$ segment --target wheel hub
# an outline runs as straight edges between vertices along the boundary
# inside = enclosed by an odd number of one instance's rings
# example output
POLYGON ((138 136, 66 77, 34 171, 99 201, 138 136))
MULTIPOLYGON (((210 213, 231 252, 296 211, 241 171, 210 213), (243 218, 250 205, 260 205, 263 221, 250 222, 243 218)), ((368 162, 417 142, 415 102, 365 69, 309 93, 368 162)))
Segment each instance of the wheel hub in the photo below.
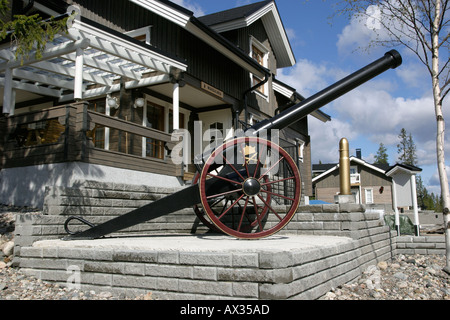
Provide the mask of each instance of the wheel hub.
POLYGON ((257 179, 253 178, 248 178, 243 184, 243 192, 248 196, 252 196, 250 197, 257 195, 261 190, 261 185, 259 181, 257 179))

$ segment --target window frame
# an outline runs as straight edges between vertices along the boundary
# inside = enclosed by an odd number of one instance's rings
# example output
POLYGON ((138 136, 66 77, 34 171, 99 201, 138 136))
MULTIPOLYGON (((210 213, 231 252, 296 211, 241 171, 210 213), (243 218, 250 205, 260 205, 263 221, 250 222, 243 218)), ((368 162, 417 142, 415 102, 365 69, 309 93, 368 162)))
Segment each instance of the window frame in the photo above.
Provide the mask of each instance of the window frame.
POLYGON ((365 188, 365 203, 368 204, 374 204, 374 189, 372 188, 365 188), (369 198, 368 195, 368 194, 370 194, 369 198), (370 197, 370 201, 368 200, 370 197))
MULTIPOLYGON (((250 51, 249 56, 256 61, 262 66, 267 69, 268 69, 270 51, 259 41, 254 37, 250 35, 250 51), (254 52, 254 48, 263 54, 262 60, 262 64, 257 60, 253 56, 254 52)), ((267 82, 262 86, 253 91, 254 92, 262 97, 268 101, 269 101, 269 86, 267 82)), ((252 87, 264 80, 251 73, 250 74, 250 78, 252 87)))

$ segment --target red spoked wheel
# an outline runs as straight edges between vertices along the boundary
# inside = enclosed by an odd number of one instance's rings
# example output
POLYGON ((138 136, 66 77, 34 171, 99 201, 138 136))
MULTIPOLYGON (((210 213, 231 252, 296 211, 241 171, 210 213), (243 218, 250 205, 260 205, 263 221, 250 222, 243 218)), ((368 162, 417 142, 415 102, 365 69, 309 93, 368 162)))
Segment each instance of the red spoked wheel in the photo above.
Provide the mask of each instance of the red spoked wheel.
POLYGON ((201 206, 209 220, 216 228, 229 235, 243 239, 257 239, 267 237, 274 234, 284 228, 294 216, 300 201, 301 185, 300 176, 296 165, 288 153, 277 145, 267 140, 254 137, 243 137, 234 139, 215 149, 205 164, 198 182, 201 196, 201 206))
MULTIPOLYGON (((212 223, 204 209, 202 204, 194 205, 194 211, 200 221, 212 231, 220 233, 223 232, 213 223, 212 223)), ((212 201, 208 201, 208 206, 212 208, 216 206, 219 202, 223 201, 227 197, 223 196, 224 197, 218 197, 212 201)), ((266 184, 264 187, 267 192, 265 201, 270 203, 271 195, 271 184, 266 184)), ((257 225, 258 221, 256 218, 253 222, 246 224, 242 226, 242 231, 244 231, 254 227, 257 225)), ((263 218, 266 214, 269 209, 268 207, 264 206, 260 214, 260 217, 263 218)), ((193 184, 198 184, 200 178, 200 174, 196 173, 193 180, 193 184)), ((263 178, 265 183, 269 183, 267 176, 263 178)), ((218 171, 214 169, 215 173, 211 175, 217 175, 218 171)), ((246 217, 248 222, 249 220, 248 215, 246 217)))

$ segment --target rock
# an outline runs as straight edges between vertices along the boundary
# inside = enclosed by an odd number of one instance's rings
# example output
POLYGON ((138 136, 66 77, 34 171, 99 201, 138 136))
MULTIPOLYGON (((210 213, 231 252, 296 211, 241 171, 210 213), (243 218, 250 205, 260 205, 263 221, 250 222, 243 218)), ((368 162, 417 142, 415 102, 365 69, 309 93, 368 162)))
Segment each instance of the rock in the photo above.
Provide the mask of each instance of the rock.
POLYGON ((14 251, 14 242, 12 241, 10 241, 5 244, 4 245, 2 251, 5 256, 8 257, 12 255, 13 255, 14 251))
POLYGON ((105 299, 111 298, 113 296, 112 293, 108 292, 101 292, 99 295, 100 298, 105 299))
POLYGON ((6 263, 2 261, 0 261, 0 270, 7 268, 6 267, 6 263))
POLYGON ((328 292, 325 297, 327 299, 331 300, 336 298, 336 294, 335 294, 332 292, 328 292))
POLYGON ((442 270, 446 263, 445 256, 439 255, 398 255, 387 262, 386 269, 384 263, 378 263, 375 268, 371 265, 363 272, 359 278, 352 283, 340 286, 339 293, 336 289, 330 294, 322 297, 327 300, 381 300, 385 299, 390 300, 450 300, 450 275, 442 270))
POLYGON ((368 275, 372 274, 377 271, 377 267, 374 265, 370 265, 370 267, 369 265, 364 273, 366 274, 370 274, 368 275))
POLYGON ((388 267, 388 265, 386 261, 382 261, 378 263, 377 266, 380 270, 386 270, 388 267))
POLYGON ((394 274, 393 277, 394 277, 401 280, 407 280, 408 278, 408 276, 401 272, 398 272, 394 274))

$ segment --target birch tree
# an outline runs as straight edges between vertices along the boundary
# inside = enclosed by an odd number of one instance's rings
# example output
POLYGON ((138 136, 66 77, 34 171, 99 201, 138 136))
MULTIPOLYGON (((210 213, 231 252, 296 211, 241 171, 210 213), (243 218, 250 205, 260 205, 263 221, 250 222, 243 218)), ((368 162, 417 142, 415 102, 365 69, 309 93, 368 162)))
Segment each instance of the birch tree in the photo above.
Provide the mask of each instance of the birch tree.
POLYGON ((449 214, 450 202, 449 183, 446 171, 444 149, 445 135, 445 121, 443 113, 443 102, 449 92, 450 86, 449 72, 450 68, 449 50, 450 40, 450 0, 343 0, 338 3, 338 14, 347 15, 351 18, 355 17, 367 20, 367 26, 372 29, 375 35, 369 46, 403 47, 409 49, 426 68, 430 77, 434 100, 433 108, 435 112, 437 133, 436 138, 437 164, 440 181, 445 226, 446 248, 446 266, 444 270, 450 274, 450 218, 449 214))

